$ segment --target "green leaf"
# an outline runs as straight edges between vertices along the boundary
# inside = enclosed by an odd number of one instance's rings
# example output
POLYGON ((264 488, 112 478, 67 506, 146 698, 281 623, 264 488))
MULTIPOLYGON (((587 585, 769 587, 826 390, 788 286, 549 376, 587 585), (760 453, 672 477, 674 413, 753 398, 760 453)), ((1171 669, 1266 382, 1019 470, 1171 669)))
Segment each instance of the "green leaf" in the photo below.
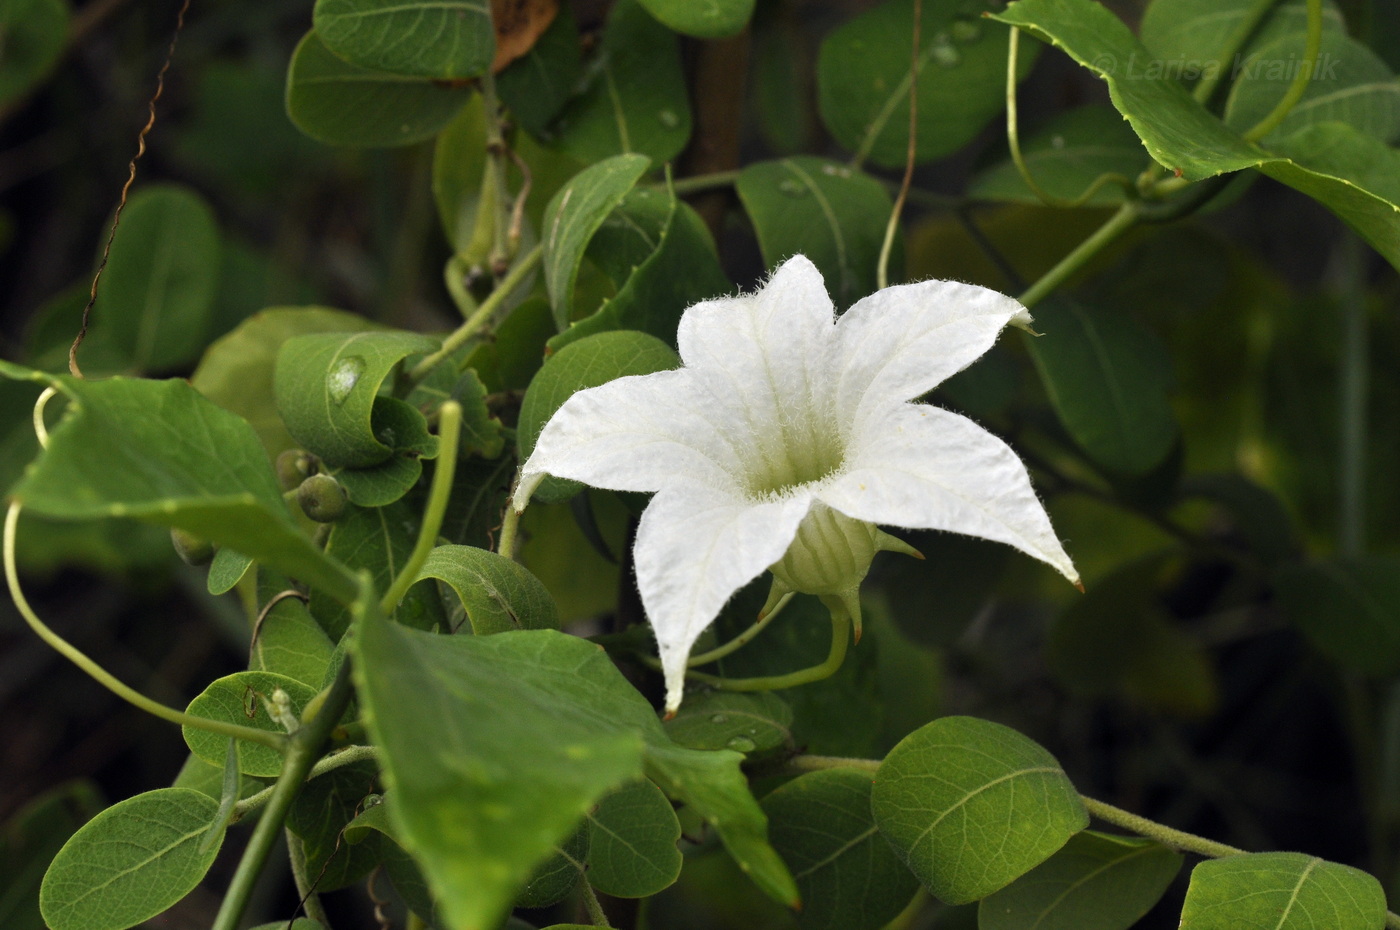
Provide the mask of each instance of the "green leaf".
POLYGON ((792 869, 804 902, 798 925, 805 930, 878 930, 900 914, 918 890, 918 882, 877 828, 871 812, 872 773, 850 769, 833 769, 801 775, 764 797, 763 806, 770 819, 773 845, 792 869))
POLYGON ((328 50, 314 30, 305 36, 295 50, 288 70, 286 98, 288 116, 303 133, 325 144, 354 147, 381 147, 405 145, 429 138, 446 126, 472 95, 472 88, 372 70, 344 61, 328 50))
POLYGON ((572 316, 574 291, 579 269, 586 247, 598 228, 648 168, 650 160, 640 155, 620 155, 591 166, 575 176, 553 197, 545 211, 543 249, 545 283, 550 296, 557 328, 563 330, 572 316))
MULTIPOLYGON (((467 546, 447 545, 433 549, 419 574, 420 579, 434 578, 444 581, 456 594, 474 634, 483 635, 518 629, 558 629, 558 618, 554 603, 547 589, 522 565, 497 553, 467 546)), ((451 629, 456 629, 458 622, 451 622, 451 629)))
POLYGON ((251 930, 324 930, 324 926, 318 921, 308 918, 297 918, 292 921, 278 921, 259 925, 251 930))
MULTIPOLYGON (((327 554, 343 562, 350 570, 368 572, 376 590, 384 591, 407 560, 415 544, 419 518, 414 509, 405 501, 397 501, 380 508, 349 507, 344 515, 333 525, 326 547, 327 554)), ((420 629, 446 628, 446 617, 434 585, 430 583, 416 583, 393 613, 398 622, 420 629)), ((314 588, 310 595, 310 612, 332 640, 340 641, 351 622, 351 612, 339 601, 314 588)))
MULTIPOLYGON (((840 144, 883 167, 900 167, 907 160, 909 141, 909 92, 912 69, 913 0, 889 0, 831 32, 822 43, 817 66, 819 109, 825 124, 840 144)), ((1005 28, 981 18, 972 6, 953 0, 925 0, 922 9, 917 89, 916 161, 924 162, 952 153, 971 141, 1004 106, 1008 42, 1005 28)), ((1034 51, 1023 46, 1018 63, 1018 77, 1025 77, 1035 59, 1034 51)))
MULTIPOLYGON (((1132 183, 1150 161, 1136 135, 1116 111, 1104 105, 1089 105, 1057 114, 1021 145, 1023 158, 1032 179, 1050 196, 1075 201, 1090 190, 1102 175, 1117 175, 1132 183)), ((977 175, 969 186, 968 195, 977 199, 1033 204, 1041 203, 1040 199, 1025 183, 1013 162, 1006 160, 977 175)), ((1126 201, 1125 188, 1117 182, 1102 183, 1086 201, 1083 206, 1111 206, 1126 201)))
POLYGON ((387 808, 381 803, 365 802, 359 814, 345 828, 343 834, 345 841, 352 844, 363 842, 368 831, 375 830, 382 835, 379 847, 384 868, 394 886, 410 909, 423 918, 429 926, 440 926, 441 922, 437 918, 435 905, 417 862, 405 852, 389 818, 387 808))
MULTIPOLYGON (((281 674, 318 689, 325 677, 334 651, 334 645, 311 614, 302 595, 297 592, 279 598, 263 616, 251 649, 250 669, 281 674)), ((286 595, 296 590, 288 588, 285 579, 265 572, 259 575, 258 601, 265 605, 280 594, 286 595)))
POLYGON ((961 637, 976 617, 989 607, 997 593, 1000 580, 1012 556, 1009 547, 971 536, 933 531, 921 531, 899 534, 925 556, 925 560, 891 559, 879 577, 880 587, 885 591, 894 622, 902 634, 915 644, 937 648, 950 646, 961 637))
POLYGON ((1180 930, 1237 930, 1241 927, 1267 927, 1271 930, 1310 930, 1321 927, 1351 930, 1379 930, 1386 925, 1386 903, 1382 887, 1374 877, 1354 868, 1298 853, 1277 852, 1242 855, 1203 861, 1192 872, 1181 917, 1180 930))
POLYGON ((668 736, 678 744, 695 749, 709 750, 728 749, 747 754, 796 745, 791 730, 793 718, 792 709, 783 699, 769 692, 751 694, 720 691, 711 691, 689 696, 677 713, 664 724, 668 736))
POLYGON ((273 307, 255 314, 208 347, 190 380, 198 391, 213 402, 248 421, 256 432, 270 458, 296 445, 277 412, 273 387, 275 363, 280 346, 294 336, 316 333, 343 333, 379 329, 378 324, 354 314, 324 307, 273 307))
POLYGON ((0 873, 5 877, 0 883, 0 925, 9 930, 45 930, 46 926, 39 908, 40 887, 45 870, 68 838, 103 808, 93 784, 84 780, 75 780, 61 783, 25 803, 0 826, 0 873))
MULTIPOLYGON (((1362 133, 1384 142, 1392 140, 1400 128, 1400 83, 1381 59, 1367 47, 1339 32, 1325 31, 1315 67, 1304 94, 1275 129, 1262 142, 1267 146, 1307 126, 1335 120, 1346 123, 1362 133)), ((1224 112, 1225 123, 1240 132, 1246 132, 1268 115, 1284 96, 1293 76, 1302 66, 1306 34, 1298 32, 1282 36, 1259 48, 1239 62, 1224 112)))
MULTIPOLYGON (((226 772, 225 767, 213 765, 196 755, 191 754, 186 757, 185 761, 171 786, 178 788, 185 788, 194 790, 209 797, 217 802, 221 800, 226 772)), ((240 773, 239 800, 246 798, 266 787, 263 781, 240 773)))
POLYGON ((390 817, 407 848, 422 861, 449 924, 462 930, 484 930, 502 919, 530 872, 574 829, 601 795, 646 773, 716 824, 729 849, 761 886, 788 899, 795 897, 786 873, 763 839, 764 819, 748 790, 735 753, 702 753, 676 747, 666 739, 650 705, 634 691, 597 645, 553 631, 514 631, 491 636, 435 636, 367 618, 354 640, 356 681, 377 743, 383 748, 390 817))
POLYGON ((682 857, 677 845, 681 835, 680 823, 664 793, 649 781, 641 780, 622 787, 604 796, 588 817, 590 840, 587 879, 594 888, 614 897, 641 898, 657 894, 675 882, 681 871, 682 857))
POLYGON ((66 519, 130 517, 186 530, 196 536, 229 547, 349 602, 358 588, 353 577, 311 543, 292 520, 260 444, 247 423, 207 401, 182 380, 150 381, 115 378, 99 382, 48 376, 0 362, 0 376, 51 384, 71 399, 69 410, 50 434, 49 446, 11 493, 33 513, 66 519))
POLYGON ((1387 676, 1400 669, 1400 560, 1392 556, 1372 556, 1355 559, 1283 566, 1274 579, 1279 604, 1288 618, 1325 654, 1344 666, 1373 676, 1387 676))
POLYGON ((440 536, 455 543, 483 548, 493 546, 495 532, 500 526, 516 467, 515 455, 505 455, 497 459, 486 460, 471 458, 459 462, 455 474, 452 494, 444 520, 440 536))
POLYGON ((875 179, 846 165, 813 156, 796 156, 775 161, 754 163, 743 169, 735 186, 755 229, 766 266, 773 267, 789 256, 801 253, 811 259, 820 271, 839 311, 876 289, 876 265, 892 205, 888 191, 875 179))
MULTIPOLYGON (((1244 26, 1254 6, 1253 0, 1152 0, 1144 12, 1139 31, 1140 40, 1153 58, 1168 64, 1179 63, 1179 71, 1191 62, 1204 73, 1207 68, 1217 69, 1218 74, 1229 75, 1237 62, 1222 60, 1222 52, 1237 45, 1238 32, 1244 26)), ((1306 29, 1306 0, 1286 0, 1274 4, 1266 17, 1252 31, 1244 48, 1245 55, 1283 35, 1306 29)), ((1345 23, 1341 13, 1330 0, 1324 0, 1324 31, 1345 32, 1345 23)), ((1146 70, 1144 61, 1137 67, 1146 70)))
POLYGON ((1007 887, 982 900, 978 912, 978 930, 1023 930, 1029 926, 1042 930, 1128 930, 1160 899, 1181 868, 1182 855, 1150 840, 1085 831, 1072 837, 1063 849, 1007 887))
POLYGON ((1135 704, 1158 711, 1188 716, 1202 716, 1214 709, 1220 694, 1213 667, 1194 641, 1176 625, 1157 596, 1166 555, 1159 553, 1121 565, 1111 574, 1094 582, 1084 596, 1075 600, 1056 621, 1049 635, 1047 660, 1057 677, 1076 693, 1096 697, 1120 696, 1135 704))
POLYGON ((1107 81, 1114 106, 1125 115, 1154 159, 1186 180, 1197 180, 1251 167, 1322 202, 1360 234, 1396 268, 1400 264, 1400 153, 1342 123, 1318 123, 1273 143, 1277 156, 1245 141, 1205 109, 1173 77, 1131 73, 1130 62, 1150 60, 1150 54, 1112 13, 1092 0, 1019 0, 992 18, 1023 27, 1052 42, 1107 81))
POLYGON ((139 371, 163 371, 192 361, 204 342, 220 280, 220 234, 212 211, 200 196, 183 187, 159 185, 138 190, 129 200, 111 247, 110 258, 102 277, 93 314, 93 328, 107 331, 100 335, 118 347, 132 369, 139 371))
POLYGON ((495 55, 495 38, 489 0, 317 0, 313 13, 314 30, 333 54, 362 68, 402 75, 451 80, 480 76, 490 65, 495 55))
POLYGON ((536 908, 547 907, 555 904, 567 897, 578 885, 589 854, 589 832, 585 827, 577 830, 560 845, 551 856, 535 868, 515 902, 515 907, 536 908))
POLYGON ((253 563, 251 558, 226 547, 218 550, 210 564, 206 584, 208 592, 215 595, 223 594, 233 589, 246 573, 253 563))
POLYGON ((642 6, 664 25, 677 32, 695 37, 711 39, 735 35, 745 27, 753 13, 755 0, 641 0, 642 6))
POLYGON ((434 143, 432 167, 432 189, 439 218, 448 242, 457 255, 468 254, 479 238, 477 231, 483 179, 487 164, 484 106, 481 96, 475 95, 438 135, 434 143))
MULTIPOLYGON (((623 376, 647 374, 679 367, 679 359, 674 350, 653 336, 633 331, 613 331, 586 337, 568 345, 549 359, 532 381, 522 402, 517 428, 517 439, 523 460, 530 455, 545 424, 568 398, 578 391, 603 384, 623 376)), ((576 482, 550 478, 545 481, 535 493, 535 499, 547 502, 557 502, 573 495, 582 486, 576 482)))
POLYGON ((638 153, 658 162, 669 161, 681 153, 690 137, 693 119, 676 35, 656 21, 634 0, 618 0, 612 9, 592 66, 584 69, 589 82, 554 123, 555 135, 550 141, 586 164, 624 153, 638 153))
POLYGON ((221 844, 215 843, 200 853, 200 840, 217 814, 218 802, 198 792, 182 788, 164 788, 137 795, 108 808, 76 832, 57 854, 45 875, 40 894, 40 909, 51 930, 124 930, 161 913, 192 891, 212 865, 221 844))
POLYGON ((1088 826, 1088 814, 1058 762, 1042 747, 1009 727, 970 717, 943 717, 910 734, 891 751, 877 773, 871 804, 877 825, 907 865, 933 894, 950 905, 976 901, 1002 888, 1054 854, 1074 834, 1088 826))
MULTIPOLYGON (((275 690, 280 689, 289 697, 292 711, 297 716, 320 689, 283 675, 259 671, 243 671, 217 679, 190 702, 187 711, 191 715, 264 730, 284 735, 288 732, 282 724, 272 719, 267 709, 275 690)), ((247 775, 270 778, 281 772, 283 756, 271 747, 246 741, 240 748, 240 770, 247 775)), ((187 725, 182 728, 185 740, 191 751, 205 761, 222 768, 226 757, 228 737, 187 725)))
POLYGON ((356 816, 358 808, 373 790, 377 780, 378 768, 372 760, 347 765, 309 780, 301 789, 288 813, 286 827, 302 841, 306 864, 306 874, 313 877, 318 892, 329 892, 356 883, 371 871, 379 861, 380 844, 375 836, 352 844, 343 840, 341 833, 356 816))
POLYGON ((1078 444, 1099 464, 1117 473, 1142 474, 1163 460, 1176 440, 1177 430, 1166 392, 1170 383, 1170 362, 1162 346, 1152 333, 1121 310, 1108 311, 1085 306, 1069 299, 1043 303, 1033 324, 1042 335, 1026 342, 1058 417, 1078 444))
POLYGON ((12 0, 0 8, 0 34, 4 41, 4 53, 0 60, 0 102, 8 102, 20 96, 46 77, 62 53, 69 29, 69 9, 65 0, 12 0))
POLYGON ((519 126, 535 137, 546 135, 550 124, 568 101, 582 74, 579 31, 570 6, 562 4, 550 25, 525 55, 513 62, 496 77, 497 92, 519 126))
POLYGON ((290 434, 304 447, 332 466, 363 468, 386 462, 401 446, 381 441, 376 432, 388 424, 375 424, 375 417, 394 417, 392 398, 378 398, 381 385, 393 369, 410 354, 434 352, 439 341, 420 334, 398 331, 298 335, 286 340, 279 349, 274 377, 274 392, 279 412, 290 434))
POLYGON ((619 278, 614 278, 620 290, 597 311, 548 341, 553 351, 590 334, 612 330, 634 330, 648 333, 674 346, 680 316, 689 306, 732 290, 721 265, 708 229, 694 209, 673 197, 648 190, 633 190, 597 231, 589 248, 589 255, 602 267, 633 250, 618 242, 613 229, 624 230, 640 253, 629 256, 619 278))

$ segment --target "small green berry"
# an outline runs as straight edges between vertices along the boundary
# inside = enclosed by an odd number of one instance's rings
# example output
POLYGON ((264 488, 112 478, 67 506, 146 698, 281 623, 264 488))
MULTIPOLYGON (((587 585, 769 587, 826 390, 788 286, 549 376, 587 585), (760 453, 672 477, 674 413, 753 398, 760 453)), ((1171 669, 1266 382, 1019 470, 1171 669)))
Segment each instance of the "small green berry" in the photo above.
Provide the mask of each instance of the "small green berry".
POLYGON ((317 458, 301 449, 288 449, 280 453, 276 459, 275 468, 280 485, 285 490, 291 490, 297 487, 308 477, 318 472, 317 458))
POLYGON ((297 489, 297 501, 308 518, 321 523, 335 522, 344 512, 347 504, 347 496, 343 487, 333 477, 323 474, 314 474, 303 480, 297 489))

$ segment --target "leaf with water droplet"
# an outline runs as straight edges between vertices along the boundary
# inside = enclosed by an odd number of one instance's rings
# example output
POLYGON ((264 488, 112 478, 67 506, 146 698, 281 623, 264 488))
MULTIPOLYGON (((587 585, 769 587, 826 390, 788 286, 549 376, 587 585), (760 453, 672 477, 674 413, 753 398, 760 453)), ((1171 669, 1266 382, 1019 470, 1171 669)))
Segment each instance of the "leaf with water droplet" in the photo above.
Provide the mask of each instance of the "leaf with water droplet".
POLYGON ((747 753, 772 750, 792 744, 791 726, 792 712, 789 706, 775 694, 767 693, 746 694, 723 692, 705 692, 688 696, 675 717, 665 723, 667 732, 677 743, 696 749, 727 749, 747 753))
MULTIPOLYGON (((829 34, 822 43, 817 66, 819 109, 824 124, 841 144, 883 167, 901 167, 906 160, 909 140, 908 102, 912 71, 910 36, 913 24, 913 0, 891 0, 865 12, 829 34)), ((999 24, 970 22, 954 3, 925 3, 922 10, 920 64, 917 81, 916 162, 923 163, 954 152, 973 139, 1004 108, 1007 56, 1007 29, 999 24)), ((1026 77, 1038 51, 1035 43, 1022 43, 1018 63, 1018 78, 1026 77)))
MULTIPOLYGON (((375 417, 385 417, 378 396, 381 385, 395 367, 410 355, 432 352, 438 345, 438 340, 420 334, 397 331, 309 334, 291 338, 279 349, 274 377, 274 391, 277 407, 290 434, 305 449, 316 454, 331 467, 363 468, 380 464, 392 456, 396 448, 378 440, 375 430, 375 417)), ((395 423, 395 436, 400 435, 399 424, 395 423)), ((418 432, 427 433, 425 424, 418 432)))

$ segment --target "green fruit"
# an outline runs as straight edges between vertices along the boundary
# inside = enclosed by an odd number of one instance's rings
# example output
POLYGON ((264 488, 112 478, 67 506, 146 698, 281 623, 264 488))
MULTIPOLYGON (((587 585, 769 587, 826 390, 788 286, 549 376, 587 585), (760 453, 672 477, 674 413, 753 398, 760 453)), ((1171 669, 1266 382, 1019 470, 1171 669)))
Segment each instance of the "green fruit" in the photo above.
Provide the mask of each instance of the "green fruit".
POLYGON ((333 477, 323 474, 314 474, 302 481, 297 490, 297 501, 308 518, 321 523, 334 522, 343 514, 347 505, 347 496, 345 490, 333 477))
POLYGON ((172 544, 178 556, 187 564, 193 566, 202 566, 211 562, 215 553, 215 548, 212 543, 178 528, 172 528, 170 532, 172 544))
POLYGON ((297 488, 305 479, 318 471, 318 463, 314 456, 300 449, 287 449, 278 455, 275 465, 277 477, 282 488, 286 490, 297 488))

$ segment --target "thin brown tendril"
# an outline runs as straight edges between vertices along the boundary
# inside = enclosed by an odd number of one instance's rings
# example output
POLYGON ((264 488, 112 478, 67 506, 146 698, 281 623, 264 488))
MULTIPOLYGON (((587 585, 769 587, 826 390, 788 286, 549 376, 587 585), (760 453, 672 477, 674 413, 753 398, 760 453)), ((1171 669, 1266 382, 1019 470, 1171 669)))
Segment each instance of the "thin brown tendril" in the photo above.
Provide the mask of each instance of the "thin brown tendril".
POLYGON ((148 120, 138 134, 137 152, 130 161, 128 176, 122 188, 111 228, 91 285, 89 298, 83 310, 80 328, 69 350, 69 371, 76 378, 84 377, 77 360, 77 352, 87 334, 91 310, 96 302, 98 285, 109 259, 111 247, 136 174, 136 163, 146 152, 146 138, 155 124, 156 114, 155 107, 163 92, 165 76, 170 66, 191 0, 184 0, 177 14, 176 25, 162 65, 158 73, 154 92, 148 102, 148 120))

